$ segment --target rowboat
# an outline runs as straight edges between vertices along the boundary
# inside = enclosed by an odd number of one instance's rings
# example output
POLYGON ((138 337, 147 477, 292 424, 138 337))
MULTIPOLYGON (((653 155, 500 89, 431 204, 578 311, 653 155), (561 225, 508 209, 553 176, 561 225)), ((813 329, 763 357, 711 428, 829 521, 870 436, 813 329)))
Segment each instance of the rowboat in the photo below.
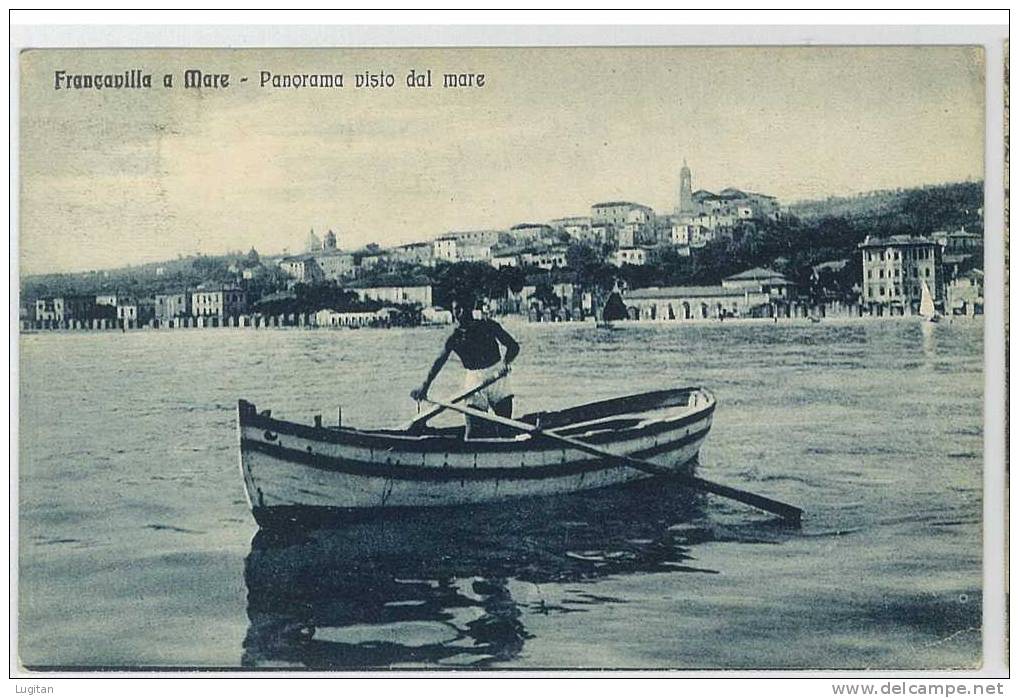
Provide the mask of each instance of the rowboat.
POLYGON ((598 457, 600 451, 647 463, 681 476, 691 474, 697 454, 710 429, 716 400, 708 390, 694 387, 649 392, 590 403, 560 410, 532 413, 519 418, 519 423, 535 426, 535 432, 465 440, 463 427, 428 427, 418 432, 406 429, 364 429, 338 425, 323 425, 317 417, 313 426, 280 419, 244 400, 237 402, 240 467, 248 503, 258 524, 265 526, 413 508, 476 505, 528 497, 551 496, 615 486, 654 475, 627 465, 626 460, 598 457))

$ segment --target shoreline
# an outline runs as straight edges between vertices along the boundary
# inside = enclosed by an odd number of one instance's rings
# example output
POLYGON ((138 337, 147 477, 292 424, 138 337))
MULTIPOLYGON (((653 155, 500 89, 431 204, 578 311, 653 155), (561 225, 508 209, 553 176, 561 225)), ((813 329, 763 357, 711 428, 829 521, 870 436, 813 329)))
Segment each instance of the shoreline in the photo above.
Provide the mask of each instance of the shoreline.
MULTIPOLYGON (((757 325, 770 326, 817 326, 874 322, 925 322, 919 315, 905 315, 903 316, 863 316, 857 317, 843 316, 823 318, 817 323, 808 318, 780 318, 777 323, 773 318, 730 318, 723 321, 710 318, 702 318, 683 320, 653 320, 649 319, 612 321, 610 329, 616 330, 631 327, 668 327, 701 326, 757 325)), ((555 322, 533 322, 526 320, 519 320, 512 316, 493 316, 495 320, 514 327, 529 326, 562 327, 580 327, 585 326, 595 329, 600 329, 593 320, 555 322)), ((951 316, 943 318, 938 324, 951 324, 956 321, 982 321, 983 314, 968 316, 951 316)))
MULTIPOLYGON (((707 326, 784 326, 801 327, 833 325, 846 325, 875 322, 924 322, 918 315, 891 316, 829 317, 816 322, 808 318, 780 318, 777 323, 773 318, 731 318, 721 321, 717 319, 705 318, 682 320, 653 320, 649 319, 612 321, 611 327, 598 327, 593 319, 578 321, 536 322, 514 315, 491 316, 497 321, 511 328, 533 327, 549 329, 585 328, 612 331, 623 330, 629 328, 707 326)), ((386 331, 396 329, 449 329, 453 324, 425 324, 413 326, 372 327, 343 327, 304 325, 230 326, 206 327, 137 327, 124 330, 118 328, 98 329, 86 328, 18 329, 20 336, 51 334, 57 335, 163 333, 242 330, 254 332, 273 331, 324 331, 341 332, 386 331)), ((955 322, 982 322, 983 314, 944 317, 939 324, 951 325, 955 322)))

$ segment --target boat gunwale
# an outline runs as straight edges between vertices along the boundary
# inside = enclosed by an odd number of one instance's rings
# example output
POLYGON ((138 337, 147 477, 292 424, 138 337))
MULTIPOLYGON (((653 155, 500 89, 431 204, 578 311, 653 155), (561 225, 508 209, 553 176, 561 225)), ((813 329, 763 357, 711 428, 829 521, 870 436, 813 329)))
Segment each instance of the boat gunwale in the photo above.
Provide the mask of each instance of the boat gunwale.
MULTIPOLYGON (((263 429, 270 432, 326 443, 398 451, 402 453, 460 453, 497 454, 564 450, 561 443, 551 439, 534 438, 490 439, 465 440, 458 435, 429 433, 414 435, 398 431, 367 431, 352 427, 320 427, 283 420, 258 414, 251 403, 240 400, 238 406, 238 426, 263 429)), ((605 400, 546 413, 533 413, 520 419, 541 417, 542 428, 561 429, 568 427, 570 422, 556 427, 556 418, 564 414, 574 414, 586 409, 598 409, 617 404, 627 404, 638 399, 662 399, 683 393, 699 392, 707 396, 708 401, 689 412, 671 419, 665 418, 629 428, 574 435, 592 444, 613 444, 676 430, 713 414, 717 403, 712 393, 702 388, 693 387, 649 392, 605 400)))

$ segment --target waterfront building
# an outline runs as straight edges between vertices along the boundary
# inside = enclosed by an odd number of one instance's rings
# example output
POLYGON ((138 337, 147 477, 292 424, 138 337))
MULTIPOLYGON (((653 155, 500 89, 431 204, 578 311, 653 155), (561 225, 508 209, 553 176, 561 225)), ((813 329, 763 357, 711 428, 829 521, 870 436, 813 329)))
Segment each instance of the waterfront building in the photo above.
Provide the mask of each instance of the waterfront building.
POLYGON ((948 285, 946 292, 947 302, 946 311, 954 314, 971 315, 982 313, 984 304, 984 272, 979 269, 972 269, 961 274, 948 285))
POLYGON ((929 238, 906 235, 894 235, 889 237, 868 236, 858 247, 862 255, 862 302, 867 305, 874 304, 887 306, 896 305, 902 309, 909 307, 915 310, 921 300, 923 284, 927 284, 936 302, 944 300, 944 282, 941 264, 942 260, 941 246, 929 238))
POLYGON ((329 280, 339 280, 351 278, 355 277, 356 269, 355 259, 353 254, 336 252, 332 254, 323 254, 314 256, 314 261, 320 270, 324 279, 329 280))
POLYGON ((155 317, 162 323, 177 318, 191 316, 191 293, 187 291, 165 294, 159 294, 155 296, 154 309, 155 317))
POLYGON ((944 255, 967 255, 982 254, 983 248, 983 238, 980 234, 968 232, 963 228, 953 231, 937 231, 929 236, 941 246, 944 255))
POLYGON ((35 319, 39 321, 59 321, 63 319, 63 298, 42 298, 36 300, 35 304, 34 313, 35 319))
POLYGON ((285 257, 279 261, 279 268, 292 279, 296 282, 301 283, 312 283, 320 281, 324 278, 323 272, 317 263, 314 257, 306 255, 285 257))
POLYGON ((771 299, 768 294, 752 288, 727 287, 722 285, 699 286, 652 287, 626 292, 623 298, 633 319, 666 320, 682 320, 732 317, 767 316, 770 312, 771 299))
POLYGON ((350 290, 354 291, 362 301, 371 300, 387 303, 402 304, 415 304, 422 307, 431 307, 433 303, 433 288, 426 277, 410 277, 401 279, 388 280, 384 283, 378 282, 356 282, 350 285, 350 290))
POLYGON ((421 317, 423 323, 431 325, 448 325, 453 323, 453 316, 450 310, 435 306, 426 307, 422 310, 421 317))
POLYGON ((124 326, 134 325, 139 326, 149 322, 155 316, 155 302, 151 299, 134 299, 122 297, 119 301, 116 307, 116 316, 118 321, 124 326))
POLYGON ((563 270, 556 270, 529 274, 525 278, 524 282, 519 291, 508 289, 504 300, 500 302, 499 309, 504 312, 523 313, 545 307, 544 302, 538 298, 538 289, 542 288, 550 292, 558 300, 559 306, 569 309, 575 307, 581 300, 582 292, 577 282, 576 273, 563 270))
POLYGON ((375 311, 337 311, 329 309, 318 310, 313 317, 315 325, 321 327, 367 327, 384 323, 389 321, 393 315, 397 313, 396 309, 390 308, 382 308, 375 311))
POLYGON ((207 288, 200 285, 191 295, 191 313, 193 317, 226 317, 240 315, 248 310, 247 292, 237 288, 229 287, 207 288))
POLYGON ((621 247, 614 251, 612 258, 615 266, 620 267, 627 265, 641 266, 647 264, 647 250, 635 247, 621 247))
POLYGON ((36 319, 40 321, 60 322, 76 320, 88 320, 96 316, 96 297, 88 295, 68 295, 68 296, 44 298, 36 300, 35 311, 36 319))
POLYGON ((768 268, 757 267, 749 270, 732 275, 723 279, 722 284, 723 288, 747 290, 761 293, 774 300, 788 300, 795 294, 796 284, 780 273, 768 268))

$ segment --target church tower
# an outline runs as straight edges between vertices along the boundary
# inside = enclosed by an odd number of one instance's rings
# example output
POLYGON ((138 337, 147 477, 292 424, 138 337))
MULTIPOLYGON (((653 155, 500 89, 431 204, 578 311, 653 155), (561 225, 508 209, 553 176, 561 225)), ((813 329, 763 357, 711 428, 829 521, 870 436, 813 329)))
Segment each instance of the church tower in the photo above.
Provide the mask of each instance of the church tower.
POLYGON ((321 250, 321 242, 312 228, 307 239, 305 247, 306 252, 315 252, 321 250))
POLYGON ((322 245, 322 250, 333 251, 337 249, 337 241, 335 233, 330 229, 326 234, 323 240, 322 245))
POLYGON ((691 213, 695 210, 692 197, 692 179, 691 172, 687 165, 685 158, 684 158, 682 167, 680 171, 680 184, 678 206, 676 211, 678 214, 691 213))

